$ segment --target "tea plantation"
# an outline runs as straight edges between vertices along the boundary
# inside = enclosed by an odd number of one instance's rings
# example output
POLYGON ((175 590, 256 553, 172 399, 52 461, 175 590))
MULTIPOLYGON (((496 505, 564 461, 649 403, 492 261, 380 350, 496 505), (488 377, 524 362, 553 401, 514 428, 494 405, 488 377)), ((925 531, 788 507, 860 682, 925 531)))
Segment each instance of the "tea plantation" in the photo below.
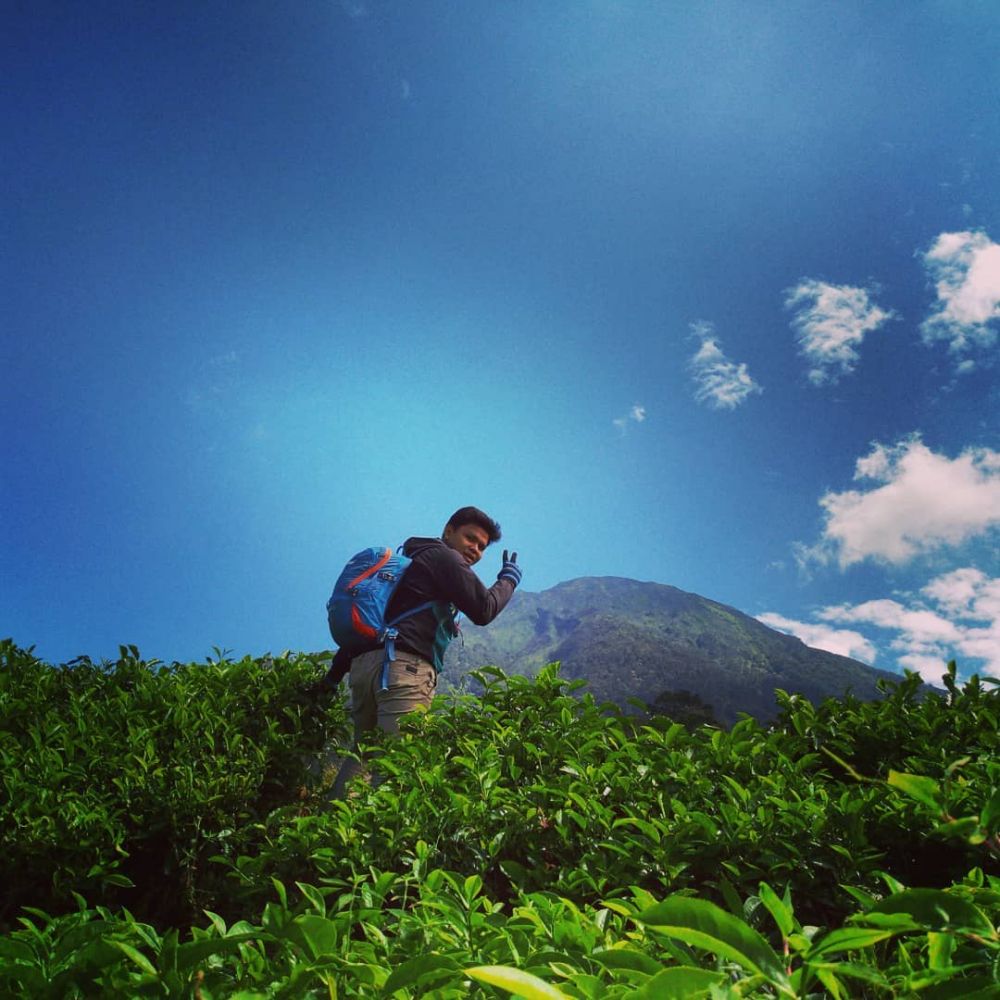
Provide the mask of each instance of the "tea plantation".
POLYGON ((746 717, 727 730, 624 715, 576 691, 551 665, 532 681, 487 669, 479 673, 483 696, 439 699, 431 713, 411 716, 400 739, 372 746, 380 784, 357 783, 347 802, 327 802, 323 747, 348 741, 348 719, 342 699, 319 705, 303 693, 326 665, 303 655, 168 665, 144 661, 128 646, 117 661, 50 666, 7 640, 0 648, 0 996, 64 999, 77 997, 554 998, 917 997, 929 1000, 1000 998, 1000 693, 976 677, 961 687, 951 664, 942 691, 927 693, 914 676, 887 687, 883 701, 829 700, 818 706, 778 692, 781 714, 767 729, 746 717))

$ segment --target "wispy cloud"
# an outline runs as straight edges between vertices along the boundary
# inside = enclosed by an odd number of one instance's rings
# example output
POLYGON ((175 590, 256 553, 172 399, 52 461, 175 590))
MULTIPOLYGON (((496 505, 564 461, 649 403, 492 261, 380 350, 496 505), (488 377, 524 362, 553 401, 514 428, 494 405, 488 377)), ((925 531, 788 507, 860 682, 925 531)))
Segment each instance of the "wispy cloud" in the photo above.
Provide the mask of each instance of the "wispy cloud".
POLYGON ((874 663, 877 655, 876 641, 854 629, 842 627, 851 625, 887 635, 886 641, 899 667, 917 671, 928 683, 939 684, 947 661, 955 659, 963 673, 977 672, 1000 678, 1000 578, 991 578, 977 568, 967 567, 936 577, 916 595, 901 599, 881 599, 826 607, 818 612, 819 622, 807 623, 793 620, 774 613, 761 614, 758 619, 769 626, 797 636, 809 645, 874 663))
POLYGON ((963 568, 942 575, 923 588, 923 593, 930 597, 949 614, 962 617, 983 617, 986 611, 993 617, 1000 617, 1000 580, 988 580, 983 572, 975 568, 963 568))
POLYGON ((770 612, 756 616, 758 620, 772 628, 799 637, 806 645, 840 655, 858 659, 869 664, 874 663, 877 653, 875 646, 857 631, 834 628, 827 624, 819 623, 806 623, 787 618, 778 614, 770 612))
POLYGON ((813 384, 836 383, 840 377, 852 372, 859 359, 858 350, 866 334, 875 330, 894 316, 893 312, 882 309, 872 302, 869 290, 860 287, 840 286, 813 279, 804 279, 796 286, 785 291, 785 307, 795 312, 792 321, 801 352, 809 364, 808 378, 813 384))
POLYGON ((842 568, 869 559, 897 565, 945 546, 957 546, 1000 526, 1000 453, 986 448, 969 448, 953 459, 932 451, 915 435, 892 446, 875 444, 871 452, 857 461, 854 479, 873 483, 872 488, 826 493, 819 501, 826 518, 822 539, 815 546, 799 549, 800 563, 837 561, 842 568))
MULTIPOLYGON (((997 338, 996 327, 992 325, 1000 316, 1000 247, 981 231, 941 233, 922 259, 927 272, 935 283, 937 302, 931 314, 920 327, 925 342, 946 341, 953 353, 961 357, 977 350, 992 347, 997 338)), ((961 370, 968 371, 975 365, 965 356, 960 366, 961 370)))
POLYGON ((634 404, 626 415, 612 419, 612 423, 621 433, 625 433, 630 423, 641 423, 645 421, 647 414, 645 406, 638 404, 634 404))
POLYGON ((701 344, 689 363, 695 385, 695 399, 717 409, 733 409, 745 402, 749 396, 764 391, 752 378, 745 363, 735 363, 726 357, 715 334, 713 324, 706 321, 698 321, 690 325, 692 334, 701 344))
POLYGON ((979 669, 986 674, 1000 678, 1000 578, 990 578, 978 569, 970 567, 956 570, 938 577, 922 589, 921 594, 905 604, 891 599, 869 601, 861 604, 829 607, 820 612, 821 619, 833 623, 866 625, 895 634, 890 644, 901 666, 919 672, 924 679, 934 683, 938 682, 948 659, 956 659, 961 667, 979 669), (970 660, 979 662, 983 665, 969 664, 970 660))

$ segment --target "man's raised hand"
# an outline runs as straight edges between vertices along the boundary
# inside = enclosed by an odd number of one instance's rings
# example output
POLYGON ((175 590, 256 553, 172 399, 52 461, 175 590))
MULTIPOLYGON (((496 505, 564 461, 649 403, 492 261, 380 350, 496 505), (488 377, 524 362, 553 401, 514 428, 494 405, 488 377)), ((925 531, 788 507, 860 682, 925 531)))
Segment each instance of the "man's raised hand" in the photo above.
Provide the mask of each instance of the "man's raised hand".
POLYGON ((509 555, 507 550, 503 550, 503 564, 497 579, 507 579, 511 581, 515 587, 521 582, 522 576, 522 569, 517 564, 517 553, 515 552, 509 555))

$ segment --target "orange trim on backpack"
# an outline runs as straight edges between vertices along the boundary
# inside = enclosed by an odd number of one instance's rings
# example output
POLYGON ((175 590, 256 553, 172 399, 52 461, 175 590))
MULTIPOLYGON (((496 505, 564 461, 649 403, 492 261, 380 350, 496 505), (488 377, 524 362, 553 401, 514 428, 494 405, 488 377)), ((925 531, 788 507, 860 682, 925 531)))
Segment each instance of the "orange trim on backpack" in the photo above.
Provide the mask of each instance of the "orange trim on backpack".
POLYGON ((368 625, 361 619, 357 606, 352 604, 351 611, 352 626, 356 632, 370 639, 378 639, 378 634, 375 629, 368 625))
POLYGON ((382 556, 376 564, 366 570, 347 585, 348 589, 353 587, 365 579, 379 571, 386 563, 391 558, 392 552, 391 548, 387 548, 382 556))

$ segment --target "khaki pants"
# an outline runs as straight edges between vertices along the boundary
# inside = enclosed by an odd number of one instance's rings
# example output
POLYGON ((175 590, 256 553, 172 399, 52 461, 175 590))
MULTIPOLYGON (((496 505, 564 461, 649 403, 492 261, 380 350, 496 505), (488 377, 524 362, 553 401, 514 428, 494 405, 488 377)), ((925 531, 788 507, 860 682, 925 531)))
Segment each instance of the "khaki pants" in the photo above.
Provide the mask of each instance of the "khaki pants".
MULTIPOLYGON (((355 729, 355 752, 364 734, 378 729, 395 736, 399 731, 399 719, 409 712, 430 707, 436 685, 436 672, 432 664, 409 652, 397 651, 395 660, 390 663, 387 690, 381 689, 385 650, 379 649, 357 657, 352 661, 350 672, 351 708, 355 729)), ((349 757, 343 764, 337 776, 332 793, 332 798, 344 798, 347 783, 364 770, 361 762, 349 757)))

